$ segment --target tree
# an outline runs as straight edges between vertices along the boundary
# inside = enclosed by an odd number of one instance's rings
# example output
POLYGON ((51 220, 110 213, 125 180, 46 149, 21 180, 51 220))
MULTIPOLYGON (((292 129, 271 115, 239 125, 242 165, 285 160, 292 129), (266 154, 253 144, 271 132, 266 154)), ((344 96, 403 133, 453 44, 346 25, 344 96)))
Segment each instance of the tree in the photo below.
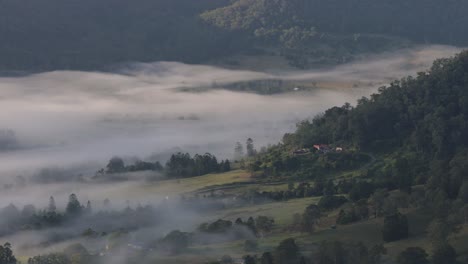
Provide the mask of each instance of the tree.
POLYGON ((52 195, 49 199, 49 202, 47 210, 50 213, 55 213, 56 211, 56 207, 55 200, 53 196, 52 195))
POLYGON ((76 195, 74 194, 72 194, 69 196, 69 200, 66 209, 67 214, 71 216, 76 216, 80 215, 82 211, 82 207, 76 195))
POLYGON ((248 138, 246 142, 247 155, 248 157, 252 157, 256 155, 256 152, 253 141, 251 138, 248 138))
POLYGON ((438 248, 438 247, 446 245, 448 243, 447 239, 450 233, 450 228, 446 222, 442 220, 438 219, 432 221, 429 225, 428 230, 428 236, 432 244, 433 248, 438 248))
POLYGON ((234 158, 237 160, 242 159, 244 155, 243 145, 239 142, 237 142, 235 146, 234 153, 234 158))
POLYGON ((411 193, 411 188, 413 179, 412 178, 409 161, 405 158, 400 157, 396 159, 394 166, 395 170, 394 174, 395 180, 400 190, 409 193, 411 193))
POLYGON ((36 256, 29 258, 27 264, 70 264, 70 259, 66 256, 62 254, 46 254, 48 255, 36 256))
POLYGON ((370 204, 372 205, 374 217, 377 218, 377 217, 382 215, 383 213, 384 204, 385 200, 388 195, 388 194, 387 190, 382 189, 378 189, 371 195, 370 200, 370 204))
POLYGON ((244 263, 245 264, 256 264, 256 261, 254 257, 249 255, 247 255, 243 257, 244 263))
POLYGON ((286 264, 293 263, 297 263, 299 258, 299 248, 293 238, 289 238, 280 242, 278 246, 275 250, 275 255, 276 263, 286 264))
POLYGON ((377 264, 381 263, 382 254, 383 255, 387 254, 387 249, 381 244, 379 245, 375 245, 369 249, 369 264, 377 264))
POLYGON ((2 247, 0 244, 0 264, 16 264, 17 262, 16 258, 15 257, 11 248, 11 244, 7 242, 2 247))
POLYGON ((302 231, 310 233, 314 233, 316 223, 318 222, 321 216, 321 213, 319 208, 317 205, 313 204, 314 205, 309 205, 305 210, 303 214, 302 221, 302 231))
POLYGON ((417 247, 410 247, 400 253, 397 259, 397 263, 400 264, 429 264, 428 258, 427 260, 428 255, 424 249, 417 247))
POLYGON ((106 167, 107 169, 107 173, 120 173, 125 171, 125 165, 123 159, 119 157, 115 156, 116 157, 111 158, 109 162, 106 167))
POLYGON ((275 263, 273 261, 273 255, 269 252, 264 252, 261 257, 260 260, 260 264, 271 264, 275 263))
POLYGON ((256 230, 261 233, 268 233, 272 231, 274 224, 274 219, 266 216, 258 216, 255 220, 256 230))
POLYGON ((190 242, 189 239, 189 234, 178 230, 174 230, 167 235, 162 239, 160 240, 158 244, 158 248, 167 252, 171 254, 178 254, 183 251, 188 247, 190 242))
POLYGON ((408 222, 407 217, 399 213, 397 213, 392 215, 386 216, 384 219, 383 234, 383 240, 387 242, 396 241, 402 239, 407 238, 409 233, 408 228, 408 222))
POLYGON ((229 160, 227 158, 225 161, 221 163, 220 167, 221 167, 222 172, 227 172, 231 170, 231 165, 229 160))
MULTIPOLYGON (((335 263, 340 264, 344 264, 348 256, 347 250, 342 242, 338 241, 323 241, 320 245, 317 254, 316 258, 319 263, 330 264, 335 263)), ((350 260, 349 261, 351 263, 355 263, 350 260)))
POLYGON ((335 194, 335 186, 332 180, 328 180, 324 188, 323 195, 326 196, 331 196, 335 194))

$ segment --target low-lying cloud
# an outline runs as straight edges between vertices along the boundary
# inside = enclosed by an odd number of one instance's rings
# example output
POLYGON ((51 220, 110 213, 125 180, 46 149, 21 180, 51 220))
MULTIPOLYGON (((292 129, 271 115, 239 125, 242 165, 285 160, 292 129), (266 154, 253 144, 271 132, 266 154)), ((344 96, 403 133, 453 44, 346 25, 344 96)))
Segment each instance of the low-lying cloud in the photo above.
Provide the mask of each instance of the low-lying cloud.
POLYGON ((257 146, 278 142, 284 133, 293 130, 296 122, 313 116, 329 107, 342 104, 370 94, 379 86, 392 80, 427 69, 434 59, 451 56, 460 51, 457 47, 431 46, 370 57, 361 61, 324 70, 272 73, 232 70, 200 65, 189 65, 173 62, 144 63, 130 65, 116 73, 57 71, 16 78, 0 78, 0 130, 14 131, 19 149, 0 152, 0 171, 19 174, 50 166, 64 167, 79 163, 96 162, 102 164, 113 155, 145 156, 176 147, 193 152, 211 152, 224 158, 231 157, 234 143, 252 136, 257 146), (180 87, 211 87, 221 84, 270 78, 316 82, 317 89, 307 92, 300 92, 269 96, 264 96, 251 93, 240 93, 217 89, 199 93, 179 92, 180 87))
MULTIPOLYGON (((134 209, 137 205, 173 203, 165 213, 166 219, 156 227, 147 227, 130 233, 140 242, 164 236, 171 229, 194 230, 201 221, 211 221, 195 209, 189 210, 177 203, 179 190, 168 190, 164 193, 134 193, 146 183, 139 181, 90 183, 80 180, 83 175, 91 175, 114 155, 128 157, 165 157, 174 149, 201 153, 210 152, 222 158, 232 157, 235 142, 253 138, 257 147, 277 143, 284 133, 292 131, 298 121, 312 117, 330 107, 350 102, 374 92, 378 87, 396 79, 428 69, 434 59, 452 56, 461 50, 453 47, 429 46, 372 56, 357 62, 325 70, 258 72, 222 69, 218 67, 167 62, 131 64, 115 73, 57 71, 15 78, 0 78, 0 183, 15 183, 0 191, 0 209, 13 202, 19 208, 32 203, 40 210, 46 208, 50 196, 55 196, 58 210, 63 211, 69 194, 76 193, 84 204, 88 199, 96 210, 105 208, 103 200, 111 198, 113 209, 121 210, 130 204, 134 209), (221 89, 225 84, 270 79, 314 84, 314 89, 274 95, 234 92, 221 89), (201 93, 199 87, 208 88, 201 93)), ((19 252, 32 255, 47 252, 59 251, 68 244, 78 242, 87 245, 91 242, 80 235, 87 227, 102 229, 102 221, 88 222, 84 221, 72 226, 38 231, 24 231, 2 238, 14 243, 19 252), (41 248, 36 245, 53 240, 58 240, 41 248)), ((104 247, 99 244, 92 248, 104 247)))

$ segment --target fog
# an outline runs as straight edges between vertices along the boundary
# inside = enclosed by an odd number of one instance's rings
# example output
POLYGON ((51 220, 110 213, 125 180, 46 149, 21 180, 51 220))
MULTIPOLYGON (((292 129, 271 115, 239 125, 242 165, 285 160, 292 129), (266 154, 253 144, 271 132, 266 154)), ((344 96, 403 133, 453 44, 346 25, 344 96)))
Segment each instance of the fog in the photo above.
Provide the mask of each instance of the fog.
MULTIPOLYGON (((223 159, 232 157, 234 144, 253 137, 256 148, 279 142, 284 133, 294 131, 296 122, 315 116, 330 107, 343 104, 371 94, 379 87, 393 80, 428 69, 434 59, 453 56, 462 49, 444 46, 426 46, 390 53, 368 56, 359 61, 326 69, 299 71, 272 70, 268 72, 234 70, 202 65, 190 65, 174 62, 134 63, 120 68, 113 73, 95 72, 57 71, 12 78, 0 78, 0 184, 18 183, 0 190, 0 208, 13 203, 19 208, 32 203, 39 209, 46 208, 50 195, 55 196, 58 210, 64 211, 69 194, 76 193, 83 204, 89 200, 97 210, 102 209, 102 200, 111 198, 114 208, 119 211, 129 205, 134 208, 139 204, 157 205, 177 197, 178 191, 168 189, 166 193, 138 194, 134 192, 143 183, 137 181, 90 184, 80 180, 83 175, 93 175, 97 169, 102 168, 112 156, 118 155, 126 158, 159 159, 163 164, 168 154, 181 150, 193 153, 210 152, 223 159), (314 89, 271 95, 236 92, 221 89, 222 85, 238 82, 267 79, 277 79, 315 84, 314 89), (20 175, 27 179, 50 171, 71 181, 49 182, 45 184, 36 184, 32 181, 22 185, 20 175), (208 88, 200 91, 200 87, 208 88)), ((48 230, 38 232, 26 231, 4 238, 16 243, 18 250, 32 254, 53 251, 70 243, 86 228, 105 226, 96 221, 57 229, 53 232, 69 238, 37 251, 24 250, 25 244, 39 244, 51 234, 48 230)), ((162 221, 157 227, 149 227, 131 234, 155 237, 177 228, 190 232, 202 221, 210 221, 201 214, 187 210, 175 202, 169 211, 164 212, 171 221, 162 221)))
POLYGON ((357 62, 325 70, 293 72, 258 72, 222 69, 210 66, 184 64, 173 62, 142 63, 129 65, 114 73, 60 71, 37 74, 24 77, 0 79, 0 129, 15 132, 16 150, 6 149, 0 154, 0 172, 26 173, 31 170, 49 166, 68 166, 92 162, 91 168, 95 168, 96 163, 103 164, 113 155, 131 156, 136 155, 143 157, 176 147, 192 152, 210 152, 230 159, 234 143, 252 136, 257 146, 278 142, 284 133, 293 130, 296 122, 313 116, 329 107, 355 101, 359 97, 369 95, 381 84, 428 68, 434 59, 451 56, 460 50, 456 48, 441 46, 431 46, 369 57, 357 62), (180 92, 177 88, 183 87, 188 88, 267 78, 320 82, 318 88, 311 92, 301 92, 270 96, 215 90, 198 93, 180 92), (324 88, 320 88, 320 83, 324 83, 324 88))

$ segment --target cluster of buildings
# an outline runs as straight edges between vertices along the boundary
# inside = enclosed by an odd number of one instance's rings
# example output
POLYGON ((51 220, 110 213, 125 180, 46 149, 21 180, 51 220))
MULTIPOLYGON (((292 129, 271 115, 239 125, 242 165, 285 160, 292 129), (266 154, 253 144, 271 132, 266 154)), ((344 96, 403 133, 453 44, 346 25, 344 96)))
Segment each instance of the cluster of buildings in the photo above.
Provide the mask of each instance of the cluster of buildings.
MULTIPOLYGON (((324 144, 315 144, 317 145, 313 145, 313 149, 315 149, 315 152, 318 153, 322 154, 332 152, 343 152, 343 148, 341 147, 332 147, 328 145, 324 144)), ((310 153, 312 151, 309 149, 305 148, 303 149, 299 149, 294 151, 293 154, 296 155, 301 155, 310 153)))

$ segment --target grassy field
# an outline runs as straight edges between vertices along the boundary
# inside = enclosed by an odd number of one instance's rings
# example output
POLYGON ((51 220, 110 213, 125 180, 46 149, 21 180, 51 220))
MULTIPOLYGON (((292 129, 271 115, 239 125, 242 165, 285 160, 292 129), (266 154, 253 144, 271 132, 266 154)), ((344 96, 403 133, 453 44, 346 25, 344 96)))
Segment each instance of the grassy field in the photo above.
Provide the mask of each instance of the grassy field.
POLYGON ((193 193, 202 189, 236 183, 247 183, 252 181, 248 172, 240 170, 235 170, 227 173, 211 174, 197 177, 180 179, 175 179, 158 181, 136 185, 132 185, 124 191, 132 195, 133 197, 153 195, 166 196, 170 196, 193 193))
MULTIPOLYGON (((244 252, 244 240, 204 245, 193 245, 187 253, 179 256, 167 256, 163 257, 151 255, 147 257, 157 263, 204 263, 218 259, 224 254, 228 254, 234 257, 240 257, 246 254, 260 254, 266 251, 271 251, 283 240, 290 237, 295 238, 304 253, 308 254, 323 241, 333 241, 362 242, 369 246, 384 244, 388 251, 387 259, 395 259, 398 254, 409 246, 420 246, 430 253, 431 247, 426 236, 426 231, 430 218, 423 213, 412 209, 402 211, 408 216, 410 231, 410 238, 405 240, 385 244, 382 238, 382 233, 383 218, 371 219, 347 225, 339 226, 335 229, 329 228, 334 225, 339 210, 325 212, 314 233, 310 234, 291 232, 287 227, 291 224, 294 214, 303 212, 308 205, 318 203, 320 197, 312 197, 278 202, 274 201, 262 204, 247 204, 241 207, 229 208, 211 213, 205 216, 208 221, 214 221, 218 219, 224 219, 233 221, 238 218, 256 217, 261 215, 275 218, 275 227, 271 234, 258 239, 259 249, 255 252, 244 252)), ((287 190, 288 184, 283 182, 265 183, 251 178, 248 172, 241 170, 236 170, 226 173, 205 175, 205 176, 176 180, 166 180, 132 187, 129 191, 141 195, 157 194, 162 195, 174 195, 185 194, 192 195, 196 193, 204 194, 213 191, 233 194, 246 192, 250 190, 269 191, 287 190)), ((449 239, 460 255, 468 256, 468 228, 466 227, 449 239)), ((355 177, 360 171, 354 171, 333 175, 334 178, 355 177)))
POLYGON ((219 218, 226 219, 230 219, 234 220, 240 217, 241 218, 245 219, 251 216, 254 217, 262 215, 274 218, 276 226, 282 228, 291 223, 292 217, 295 213, 302 213, 307 206, 311 204, 316 204, 320 198, 312 197, 314 198, 294 199, 288 201, 280 202, 274 202, 258 205, 247 206, 240 208, 230 209, 222 211, 218 214, 219 218))

